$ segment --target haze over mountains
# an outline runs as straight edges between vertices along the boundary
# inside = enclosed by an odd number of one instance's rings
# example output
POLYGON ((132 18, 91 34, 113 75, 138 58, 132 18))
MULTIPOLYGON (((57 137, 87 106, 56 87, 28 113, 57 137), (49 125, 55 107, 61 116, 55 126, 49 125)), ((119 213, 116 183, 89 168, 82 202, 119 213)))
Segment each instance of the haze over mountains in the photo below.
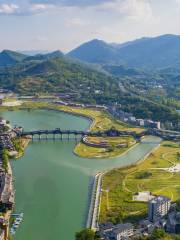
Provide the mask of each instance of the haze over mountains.
POLYGON ((68 53, 69 56, 91 63, 104 64, 121 64, 126 65, 131 67, 146 68, 157 68, 176 67, 180 67, 180 36, 174 35, 163 35, 158 37, 152 38, 144 38, 122 44, 108 44, 102 41, 98 40, 93 40, 82 45, 68 53))
MULTIPOLYGON (((175 68, 180 66, 180 36, 167 34, 158 37, 150 38, 143 38, 121 44, 115 44, 117 43, 110 44, 100 40, 96 39, 85 43, 74 49, 64 56, 66 56, 80 60, 89 63, 104 65, 104 64, 113 65, 122 65, 132 67, 147 69, 154 69, 171 67, 175 68)), ((53 53, 39 54, 32 56, 28 56, 24 54, 11 51, 5 50, 0 53, 0 66, 12 65, 21 61, 27 58, 27 60, 38 60, 46 59, 54 57, 59 57, 63 56, 63 53, 59 51, 53 52, 53 53)))

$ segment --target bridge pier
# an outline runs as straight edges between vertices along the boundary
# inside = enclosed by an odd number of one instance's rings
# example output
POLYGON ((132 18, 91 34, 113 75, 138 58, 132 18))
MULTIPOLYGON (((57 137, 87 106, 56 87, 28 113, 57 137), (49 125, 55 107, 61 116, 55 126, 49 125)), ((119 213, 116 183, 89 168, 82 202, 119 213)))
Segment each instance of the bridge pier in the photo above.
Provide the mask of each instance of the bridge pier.
POLYGON ((75 141, 77 141, 77 134, 75 134, 75 141))
POLYGON ((54 132, 53 137, 54 142, 56 138, 56 134, 54 132))

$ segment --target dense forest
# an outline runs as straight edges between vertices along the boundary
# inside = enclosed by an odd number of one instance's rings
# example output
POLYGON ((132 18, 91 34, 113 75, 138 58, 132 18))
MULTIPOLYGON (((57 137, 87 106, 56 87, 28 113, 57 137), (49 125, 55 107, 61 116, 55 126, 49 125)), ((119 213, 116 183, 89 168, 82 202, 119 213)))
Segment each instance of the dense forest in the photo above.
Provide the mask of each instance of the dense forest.
POLYGON ((179 129, 179 115, 176 110, 179 106, 179 85, 180 73, 173 71, 171 72, 166 70, 162 71, 148 73, 147 71, 120 66, 106 65, 97 66, 90 65, 77 61, 73 60, 59 52, 55 52, 50 54, 33 56, 33 57, 26 56, 16 53, 8 51, 2 54, 6 54, 6 65, 1 62, 0 73, 0 86, 5 89, 10 90, 18 94, 25 95, 57 93, 55 94, 66 94, 70 95, 70 101, 86 103, 101 104, 111 105, 116 103, 121 104, 122 110, 133 113, 137 118, 147 118, 160 121, 166 124, 173 123, 175 129, 179 129), (11 62, 7 64, 8 56, 11 62))

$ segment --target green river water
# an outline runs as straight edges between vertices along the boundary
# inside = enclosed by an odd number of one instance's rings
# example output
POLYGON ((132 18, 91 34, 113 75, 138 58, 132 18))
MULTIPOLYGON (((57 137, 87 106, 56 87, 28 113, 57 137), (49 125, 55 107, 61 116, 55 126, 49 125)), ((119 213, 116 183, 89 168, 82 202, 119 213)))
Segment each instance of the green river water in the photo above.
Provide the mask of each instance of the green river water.
MULTIPOLYGON (((88 190, 91 177, 96 172, 123 166, 128 165, 137 161, 143 157, 159 143, 160 139, 153 137, 148 137, 145 142, 140 144, 124 155, 120 157, 109 159, 86 159, 78 157, 73 154, 73 150, 75 145, 75 141, 68 141, 52 140, 37 142, 39 141, 31 142, 26 150, 24 157, 12 163, 13 173, 15 178, 16 202, 15 212, 24 212, 24 219, 15 236, 15 240, 74 240, 74 233, 84 226, 87 215, 89 194, 88 190)), ((86 129, 90 125, 90 121, 84 118, 54 111, 38 110, 24 111, 16 111, 0 113, 3 117, 11 121, 12 126, 16 124, 24 127, 25 130, 50 129, 57 128, 82 130, 86 129)))

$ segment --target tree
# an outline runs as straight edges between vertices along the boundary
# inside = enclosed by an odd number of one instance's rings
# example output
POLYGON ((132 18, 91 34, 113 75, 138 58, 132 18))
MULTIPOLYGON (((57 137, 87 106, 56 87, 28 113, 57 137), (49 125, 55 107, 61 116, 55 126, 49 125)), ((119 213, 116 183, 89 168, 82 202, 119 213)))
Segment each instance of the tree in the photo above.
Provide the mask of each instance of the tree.
POLYGON ((5 148, 2 153, 2 166, 6 173, 8 170, 8 163, 9 159, 8 156, 8 152, 5 148))
POLYGON ((176 201, 176 207, 177 211, 180 211, 180 199, 176 201))
POLYGON ((165 237, 165 233, 164 230, 160 229, 155 229, 152 234, 150 239, 153 240, 160 240, 164 238, 165 237))
POLYGON ((85 229, 81 230, 81 231, 76 233, 75 238, 77 240, 94 240, 95 236, 95 232, 93 230, 89 229, 85 229))

